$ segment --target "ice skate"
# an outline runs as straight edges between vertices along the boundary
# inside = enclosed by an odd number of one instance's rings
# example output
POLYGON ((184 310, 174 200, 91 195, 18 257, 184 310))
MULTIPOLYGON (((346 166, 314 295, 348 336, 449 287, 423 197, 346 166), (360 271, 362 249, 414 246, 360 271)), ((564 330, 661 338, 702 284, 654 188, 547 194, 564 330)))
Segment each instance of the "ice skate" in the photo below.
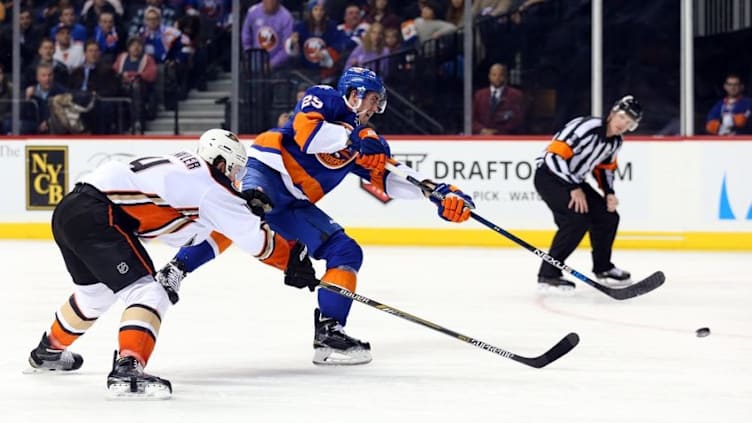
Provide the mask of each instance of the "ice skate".
POLYGON ((370 344, 349 336, 345 333, 343 328, 335 319, 322 316, 318 308, 314 315, 315 319, 314 352, 313 363, 319 365, 352 365, 365 364, 369 363, 372 359, 370 351, 370 344))
POLYGON ((135 357, 129 356, 117 358, 117 352, 115 352, 112 370, 107 378, 108 399, 170 399, 172 391, 171 384, 168 380, 145 373, 141 364, 135 357))
POLYGON ((543 293, 552 292, 570 295, 574 293, 575 285, 573 282, 567 280, 560 276, 556 277, 550 277, 538 276, 538 290, 543 293))
POLYGON ((612 287, 622 287, 627 286, 633 284, 633 281, 631 279, 631 274, 627 271, 614 267, 609 270, 604 272, 600 272, 596 273, 596 277, 600 282, 612 287))
POLYGON ((45 333, 36 348, 31 351, 28 361, 32 368, 29 372, 48 371, 66 371, 77 370, 82 366, 83 360, 82 356, 65 349, 58 349, 53 347, 49 342, 47 334, 45 333))

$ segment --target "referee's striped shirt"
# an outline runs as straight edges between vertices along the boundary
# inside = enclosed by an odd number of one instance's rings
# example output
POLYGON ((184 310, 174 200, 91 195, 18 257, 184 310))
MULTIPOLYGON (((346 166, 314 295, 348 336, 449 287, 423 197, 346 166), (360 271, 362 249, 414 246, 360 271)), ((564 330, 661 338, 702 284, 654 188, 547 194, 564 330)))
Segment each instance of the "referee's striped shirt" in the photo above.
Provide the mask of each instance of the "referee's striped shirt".
POLYGON ((617 167, 616 155, 623 142, 621 134, 606 138, 606 124, 605 119, 597 117, 579 117, 570 121, 564 128, 554 135, 553 140, 536 161, 538 167, 544 166, 573 189, 585 181, 587 174, 592 172, 599 186, 606 194, 614 193, 613 185, 614 173, 617 167))

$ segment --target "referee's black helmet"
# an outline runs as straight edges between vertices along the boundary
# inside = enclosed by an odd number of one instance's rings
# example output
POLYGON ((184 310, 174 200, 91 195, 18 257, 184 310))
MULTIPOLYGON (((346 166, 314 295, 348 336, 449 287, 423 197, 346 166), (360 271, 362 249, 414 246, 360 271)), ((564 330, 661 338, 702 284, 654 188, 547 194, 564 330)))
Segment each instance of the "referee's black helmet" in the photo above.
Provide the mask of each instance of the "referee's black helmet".
POLYGON ((616 102, 612 108, 611 112, 617 112, 622 111, 628 116, 635 122, 628 130, 632 131, 636 130, 643 115, 643 111, 642 107, 638 101, 631 95, 626 95, 616 102))

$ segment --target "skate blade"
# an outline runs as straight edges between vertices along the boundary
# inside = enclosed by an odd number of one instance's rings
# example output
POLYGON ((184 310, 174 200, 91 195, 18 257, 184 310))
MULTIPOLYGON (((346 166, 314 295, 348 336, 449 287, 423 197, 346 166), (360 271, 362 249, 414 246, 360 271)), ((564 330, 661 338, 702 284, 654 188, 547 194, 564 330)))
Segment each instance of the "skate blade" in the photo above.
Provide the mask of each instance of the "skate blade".
POLYGON ((68 372, 60 370, 45 368, 27 367, 22 370, 22 374, 61 374, 68 373, 68 372))
POLYGON ((569 297, 575 295, 575 288, 566 286, 553 286, 548 284, 542 283, 538 283, 537 289, 540 294, 549 295, 553 295, 569 297))
POLYGON ((29 361, 29 366, 22 370, 22 374, 75 374, 77 369, 67 369, 47 367, 42 366, 38 367, 31 365, 31 361, 29 361))
POLYGON ((165 400, 171 398, 171 392, 170 388, 163 384, 146 382, 139 382, 135 384, 135 391, 131 383, 125 382, 118 382, 109 384, 107 389, 106 398, 110 400, 165 400))
POLYGON ((329 348, 316 348, 314 352, 314 357, 312 361, 315 365, 330 366, 338 366, 361 365, 369 363, 373 360, 369 350, 357 349, 345 351, 329 348))

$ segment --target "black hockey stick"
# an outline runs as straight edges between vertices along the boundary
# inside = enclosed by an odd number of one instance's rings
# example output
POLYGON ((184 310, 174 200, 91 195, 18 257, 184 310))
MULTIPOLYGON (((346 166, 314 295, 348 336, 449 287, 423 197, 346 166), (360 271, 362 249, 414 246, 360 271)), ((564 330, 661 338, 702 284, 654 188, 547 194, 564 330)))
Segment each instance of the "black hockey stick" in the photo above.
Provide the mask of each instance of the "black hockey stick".
POLYGON ((545 353, 539 356, 530 358, 521 356, 468 336, 464 335, 403 311, 376 301, 333 284, 321 280, 319 287, 390 314, 421 325, 447 335, 476 347, 535 368, 542 368, 553 362, 569 352, 579 343, 579 336, 575 333, 570 333, 562 339, 545 353))
MULTIPOLYGON (((574 269, 554 258, 547 253, 535 247, 511 233, 501 228, 474 212, 471 212, 471 217, 482 224, 516 243, 534 254, 543 260, 559 269, 568 273, 612 298, 619 300, 624 300, 645 294, 661 286, 665 281, 665 275, 660 271, 656 272, 644 279, 634 284, 621 288, 613 288, 600 284, 574 269)), ((444 200, 438 193, 436 193, 427 185, 389 163, 386 163, 386 169, 395 174, 405 179, 422 190, 428 195, 433 196, 439 200, 444 200)))

